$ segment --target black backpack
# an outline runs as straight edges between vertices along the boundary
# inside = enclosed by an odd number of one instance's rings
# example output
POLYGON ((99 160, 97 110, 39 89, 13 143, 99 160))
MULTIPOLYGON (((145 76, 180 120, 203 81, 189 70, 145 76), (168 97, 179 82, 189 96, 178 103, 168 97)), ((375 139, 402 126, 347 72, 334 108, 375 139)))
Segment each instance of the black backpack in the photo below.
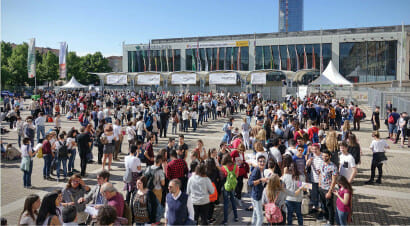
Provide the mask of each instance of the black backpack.
POLYGON ((293 138, 293 132, 291 131, 291 127, 287 127, 284 132, 283 137, 283 139, 288 140, 293 138))
POLYGON ((162 168, 159 167, 155 169, 156 170, 152 169, 152 166, 151 166, 149 167, 148 167, 145 173, 144 174, 144 175, 147 179, 147 188, 151 189, 150 190, 154 189, 155 185, 154 186, 155 174, 156 172, 162 168))
POLYGON ((60 142, 62 141, 58 141, 60 145, 60 146, 57 151, 57 155, 59 159, 64 159, 68 158, 68 149, 67 144, 66 142, 62 143, 60 142))

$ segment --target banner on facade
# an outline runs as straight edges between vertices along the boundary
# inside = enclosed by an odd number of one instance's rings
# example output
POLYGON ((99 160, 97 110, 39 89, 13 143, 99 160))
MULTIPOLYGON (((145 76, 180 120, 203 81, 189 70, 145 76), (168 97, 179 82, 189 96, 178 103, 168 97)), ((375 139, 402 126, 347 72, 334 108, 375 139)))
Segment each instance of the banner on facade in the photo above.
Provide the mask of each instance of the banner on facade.
POLYGON ((307 93, 308 89, 307 91, 308 87, 306 86, 298 86, 298 91, 297 96, 302 100, 306 97, 307 93))
POLYGON ((266 72, 259 72, 255 73, 252 73, 251 76, 251 84, 254 85, 262 85, 266 84, 266 72))
POLYGON ((187 44, 186 47, 187 49, 196 48, 211 48, 234 47, 242 47, 249 46, 249 42, 247 41, 230 41, 228 42, 221 42, 205 43, 187 44))
POLYGON ((180 73, 176 74, 172 74, 172 80, 171 80, 173 85, 182 84, 186 85, 189 84, 196 84, 196 73, 185 73, 181 74, 180 73))
POLYGON ((160 83, 160 74, 149 74, 147 75, 138 75, 137 84, 140 85, 159 85, 160 83))
POLYGON ((28 77, 30 78, 34 78, 36 75, 36 70, 35 53, 35 38, 31 38, 30 41, 28 48, 28 56, 27 61, 28 73, 28 77))
POLYGON ((214 85, 222 84, 227 85, 234 85, 236 84, 237 74, 235 73, 210 73, 209 76, 209 84, 214 85))
POLYGON ((67 47, 66 42, 62 42, 60 43, 59 60, 59 64, 60 78, 66 78, 67 74, 66 65, 66 59, 67 47))
POLYGON ((108 75, 106 76, 107 82, 107 84, 114 85, 126 85, 128 83, 127 79, 127 75, 108 75))

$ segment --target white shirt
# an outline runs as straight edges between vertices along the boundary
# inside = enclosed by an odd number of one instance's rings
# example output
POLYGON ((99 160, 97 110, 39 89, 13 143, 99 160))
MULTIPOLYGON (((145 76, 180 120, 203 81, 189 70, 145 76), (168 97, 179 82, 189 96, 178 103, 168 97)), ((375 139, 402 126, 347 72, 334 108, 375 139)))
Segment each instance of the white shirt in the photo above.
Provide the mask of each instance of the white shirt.
POLYGON ((98 98, 96 101, 96 105, 99 106, 101 106, 101 102, 98 98))
POLYGON ((67 140, 67 145, 68 149, 73 149, 73 141, 75 144, 75 138, 68 137, 67 140))
POLYGON ((385 148, 388 148, 389 147, 385 140, 373 140, 370 146, 370 151, 371 149, 373 153, 380 152, 385 152, 385 148))
MULTIPOLYGON (((194 210, 192 200, 190 196, 188 194, 187 205, 187 206, 189 217, 192 220, 194 220, 194 210)), ((168 210, 167 203, 165 205, 165 211, 164 218, 167 219, 168 210)), ((171 193, 171 197, 175 200, 176 200, 181 196, 182 192, 180 191, 178 195, 175 198, 171 193)))
POLYGON ((191 117, 193 120, 197 120, 198 119, 198 115, 196 111, 194 111, 191 113, 191 117))
POLYGON ((29 152, 30 151, 32 150, 31 145, 22 145, 21 148, 22 157, 30 157, 29 152))
POLYGON ((129 140, 130 140, 134 139, 136 134, 134 130, 131 126, 129 126, 126 128, 126 132, 128 139, 129 140))
POLYGON ((45 124, 45 120, 46 120, 44 116, 39 116, 41 117, 38 117, 35 121, 36 126, 44 126, 45 124))
POLYGON ((127 169, 130 168, 132 172, 138 172, 138 173, 142 171, 143 170, 138 170, 138 166, 139 167, 141 166, 141 162, 139 158, 135 156, 129 156, 129 155, 124 157, 125 168, 127 169))
POLYGON ((104 116, 105 118, 110 117, 110 111, 109 110, 111 109, 106 108, 105 110, 104 108, 103 114, 104 112, 104 116))
POLYGON ((113 127, 114 136, 119 139, 119 136, 121 132, 121 126, 119 125, 114 124, 113 127))
POLYGON ((136 125, 137 131, 137 135, 141 136, 143 135, 144 123, 143 121, 138 121, 136 125))
POLYGON ((188 120, 189 118, 189 112, 185 110, 185 111, 182 112, 182 120, 188 120))
POLYGON ((97 115, 98 120, 100 120, 104 119, 104 115, 103 111, 100 110, 97 115))
POLYGON ((340 175, 345 176, 348 181, 353 172, 353 168, 357 168, 356 167, 355 161, 353 157, 349 152, 346 156, 342 152, 339 156, 340 168, 340 175))
POLYGON ((270 150, 270 152, 275 159, 277 163, 283 162, 282 161, 282 156, 280 151, 275 147, 271 147, 270 150))
POLYGON ((319 174, 316 172, 319 170, 323 163, 323 159, 322 159, 321 155, 318 156, 314 154, 313 157, 313 159, 311 165, 312 179, 314 183, 319 183, 319 174))

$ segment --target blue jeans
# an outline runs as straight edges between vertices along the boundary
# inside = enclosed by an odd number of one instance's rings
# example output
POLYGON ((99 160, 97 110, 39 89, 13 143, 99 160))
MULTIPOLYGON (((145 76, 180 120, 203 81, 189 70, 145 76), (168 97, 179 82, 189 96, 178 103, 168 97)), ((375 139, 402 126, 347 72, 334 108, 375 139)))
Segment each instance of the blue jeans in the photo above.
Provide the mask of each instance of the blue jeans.
POLYGON ((68 164, 68 172, 70 172, 74 169, 74 165, 76 154, 76 149, 72 149, 70 150, 71 156, 69 157, 68 164))
POLYGON ((196 119, 192 119, 192 123, 193 131, 196 131, 197 125, 197 120, 196 119))
POLYGON ((340 210, 336 208, 335 216, 336 222, 336 223, 342 226, 347 225, 347 220, 349 212, 345 212, 341 211, 340 210))
POLYGON ((30 163, 29 171, 23 171, 23 181, 24 187, 28 187, 31 186, 31 179, 33 164, 33 160, 31 160, 30 163))
POLYGON ((311 195, 310 204, 316 207, 316 208, 320 207, 318 206, 319 204, 319 187, 318 183, 316 183, 312 182, 312 188, 311 195))
POLYGON ((47 155, 43 155, 44 163, 43 172, 43 176, 45 177, 49 177, 51 172, 51 163, 53 158, 51 154, 45 154, 47 155))
POLYGON ((292 225, 292 223, 293 213, 296 212, 297 217, 298 221, 298 225, 303 225, 303 217, 301 211, 301 202, 290 201, 286 201, 287 211, 288 209, 287 218, 287 223, 288 225, 292 225))
POLYGON ((21 144, 22 136, 18 135, 18 147, 21 147, 21 144))
POLYGON ((252 117, 253 116, 246 116, 247 124, 250 125, 251 125, 252 117))
POLYGON ((224 189, 223 190, 224 208, 224 221, 222 222, 226 223, 228 220, 228 216, 229 200, 231 201, 232 209, 234 213, 234 217, 237 218, 238 218, 237 210, 236 206, 236 202, 235 198, 234 191, 229 191, 229 192, 224 189))
POLYGON ((188 132, 189 122, 189 120, 183 120, 183 130, 184 132, 188 132))
POLYGON ((67 159, 58 159, 57 162, 56 168, 57 174, 57 178, 60 178, 60 172, 61 162, 63 166, 63 173, 64 177, 67 177, 67 159))
POLYGON ((173 121, 172 126, 172 134, 177 134, 177 123, 174 123, 173 121))
POLYGON ((45 126, 42 126, 38 125, 37 128, 37 143, 41 142, 39 141, 40 139, 40 132, 42 135, 43 140, 45 136, 45 126))
POLYGON ((263 213, 262 204, 262 200, 256 200, 252 199, 253 210, 252 219, 252 225, 262 226, 264 218, 263 213))

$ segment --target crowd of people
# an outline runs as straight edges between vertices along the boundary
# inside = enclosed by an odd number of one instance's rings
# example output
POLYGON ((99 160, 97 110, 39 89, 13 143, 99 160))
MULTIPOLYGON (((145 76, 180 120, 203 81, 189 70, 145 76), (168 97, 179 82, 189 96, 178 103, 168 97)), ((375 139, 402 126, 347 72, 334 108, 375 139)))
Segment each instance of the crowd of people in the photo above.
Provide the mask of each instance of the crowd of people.
MULTIPOLYGON (((342 98, 337 100, 331 92, 312 94, 302 99, 291 97, 282 102, 263 99, 260 93, 211 93, 129 92, 111 91, 101 92, 63 91, 58 93, 43 91, 38 100, 32 100, 28 109, 31 114, 23 121, 20 116, 21 102, 18 97, 4 102, 11 128, 17 127, 18 141, 22 158, 23 184, 25 188, 32 188, 31 178, 34 156, 44 159, 43 179, 68 183, 63 189, 47 194, 42 200, 36 195, 28 195, 21 215, 20 224, 34 225, 38 224, 49 225, 96 222, 102 225, 135 223, 139 225, 159 223, 164 218, 167 225, 205 225, 216 222, 214 211, 217 205, 223 204, 223 225, 228 223, 230 204, 234 222, 239 222, 237 206, 243 206, 243 188, 247 186, 252 202, 245 210, 253 211, 251 225, 262 225, 264 221, 277 224, 292 224, 294 212, 296 213, 298 225, 303 225, 303 213, 312 212, 318 220, 331 224, 346 225, 351 219, 353 200, 352 184, 357 173, 357 167, 361 162, 361 147, 353 131, 360 130, 360 121, 366 117, 362 109, 353 103, 348 103, 342 98), (203 139, 196 140, 196 147, 189 147, 185 142, 185 134, 197 131, 198 127, 205 126, 209 120, 225 120, 222 130, 224 134, 219 145, 205 149, 203 139), (121 152, 125 156, 123 160, 125 168, 123 177, 125 196, 113 186, 109 179, 113 160, 119 160, 121 152), (97 164, 101 164, 101 170, 97 175, 97 185, 91 188, 81 179, 89 176, 86 172, 88 163, 93 162, 93 146, 97 149, 97 164), (78 121, 79 125, 66 131, 61 126, 62 120, 78 121), (45 122, 53 123, 54 129, 45 132, 45 122), (158 147, 158 139, 167 139, 166 147, 158 147), (77 154, 80 158, 80 171, 74 168, 77 154), (240 127, 234 127, 234 121, 240 119, 240 127), (172 136, 167 134, 170 123, 172 136)), ((387 159, 384 152, 390 147, 379 135, 380 119, 377 107, 371 118, 373 128, 371 150, 373 154, 369 184, 374 183, 375 169, 379 168, 376 183, 382 183, 382 166, 387 159)), ((391 108, 387 122, 391 133, 389 137, 397 142, 401 130, 403 146, 409 130, 408 116, 405 112, 397 117, 395 108, 391 108), (399 130, 390 124, 398 125, 399 130)))

